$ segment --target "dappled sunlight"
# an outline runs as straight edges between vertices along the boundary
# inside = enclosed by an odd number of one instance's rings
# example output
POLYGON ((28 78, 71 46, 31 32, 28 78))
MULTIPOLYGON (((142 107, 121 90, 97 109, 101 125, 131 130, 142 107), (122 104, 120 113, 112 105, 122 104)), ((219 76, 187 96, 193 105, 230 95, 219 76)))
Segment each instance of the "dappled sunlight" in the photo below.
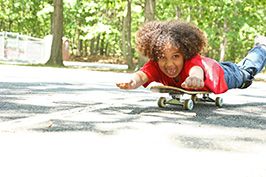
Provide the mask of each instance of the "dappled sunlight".
POLYGON ((1 98, 0 104, 1 108, 0 115, 1 122, 0 131, 9 132, 22 132, 26 131, 51 134, 58 133, 80 133, 113 140, 123 139, 125 141, 129 138, 132 142, 148 144, 154 142, 159 149, 158 144, 172 148, 171 151, 204 152, 229 153, 246 153, 263 152, 266 140, 265 134, 266 126, 266 105, 264 93, 265 83, 255 83, 247 90, 233 90, 219 96, 224 97, 224 106, 220 109, 212 103, 197 103, 192 111, 185 110, 180 106, 169 106, 160 109, 157 105, 158 98, 162 96, 168 97, 168 94, 154 93, 142 87, 136 90, 121 90, 116 87, 115 82, 128 76, 129 74, 67 69, 48 69, 42 68, 34 75, 35 69, 29 71, 27 67, 19 68, 18 72, 23 72, 24 74, 18 75, 5 71, 4 75, 0 76, 1 82, 0 86, 1 98), (44 77, 45 72, 50 72, 51 78, 44 77))

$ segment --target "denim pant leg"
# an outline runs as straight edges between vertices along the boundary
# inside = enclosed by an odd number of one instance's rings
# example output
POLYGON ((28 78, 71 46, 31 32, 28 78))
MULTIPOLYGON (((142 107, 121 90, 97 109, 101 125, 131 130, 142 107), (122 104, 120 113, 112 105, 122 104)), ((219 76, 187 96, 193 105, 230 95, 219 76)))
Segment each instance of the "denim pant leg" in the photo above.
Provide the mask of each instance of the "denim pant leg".
POLYGON ((234 63, 230 62, 221 62, 220 64, 222 67, 224 71, 224 77, 226 81, 229 90, 230 89, 237 88, 241 87, 244 81, 243 73, 241 71, 238 66, 234 63))
POLYGON ((253 79, 253 77, 257 74, 265 67, 266 63, 266 47, 264 46, 256 46, 250 50, 246 57, 237 64, 236 64, 229 62, 222 62, 219 64, 223 67, 225 75, 225 79, 228 85, 229 89, 242 87, 242 84, 248 80, 253 79), (254 73, 250 72, 254 70, 254 73))
MULTIPOLYGON (((265 66, 266 64, 266 47, 264 46, 256 46, 250 50, 246 57, 237 64, 239 67, 239 68, 244 70, 253 69, 253 70, 255 69, 254 75, 258 74, 265 66)), ((248 78, 250 78, 249 76, 248 78)))

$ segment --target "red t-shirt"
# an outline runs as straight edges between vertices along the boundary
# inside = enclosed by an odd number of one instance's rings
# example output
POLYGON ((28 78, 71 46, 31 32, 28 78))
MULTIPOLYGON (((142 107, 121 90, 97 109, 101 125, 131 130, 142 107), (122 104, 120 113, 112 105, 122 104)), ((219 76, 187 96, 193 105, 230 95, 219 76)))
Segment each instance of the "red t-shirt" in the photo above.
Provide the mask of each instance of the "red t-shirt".
POLYGON ((224 70, 216 60, 205 57, 198 55, 197 55, 191 59, 185 61, 184 66, 181 72, 178 77, 178 80, 173 78, 171 78, 166 75, 161 71, 157 62, 152 60, 149 60, 141 69, 147 76, 149 81, 142 86, 147 87, 150 83, 155 81, 156 82, 162 83, 164 85, 170 86, 181 87, 181 85, 189 75, 189 73, 190 69, 194 66, 198 66, 202 68, 204 72, 204 88, 200 89, 201 90, 206 91, 210 91, 216 94, 225 93, 228 89, 228 87, 226 82, 224 78, 224 70))

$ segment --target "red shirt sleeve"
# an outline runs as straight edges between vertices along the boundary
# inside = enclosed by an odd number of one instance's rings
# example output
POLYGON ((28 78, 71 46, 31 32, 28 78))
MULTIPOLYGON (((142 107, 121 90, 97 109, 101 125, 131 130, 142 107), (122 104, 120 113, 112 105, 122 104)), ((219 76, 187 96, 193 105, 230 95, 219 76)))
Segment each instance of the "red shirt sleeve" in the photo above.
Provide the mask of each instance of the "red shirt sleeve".
POLYGON ((195 57, 187 62, 185 68, 189 69, 188 70, 194 66, 200 66, 204 71, 204 78, 205 88, 207 91, 207 89, 211 91, 216 94, 223 93, 228 90, 227 84, 224 78, 224 72, 222 68, 218 62, 216 60, 205 57, 199 55, 195 57))

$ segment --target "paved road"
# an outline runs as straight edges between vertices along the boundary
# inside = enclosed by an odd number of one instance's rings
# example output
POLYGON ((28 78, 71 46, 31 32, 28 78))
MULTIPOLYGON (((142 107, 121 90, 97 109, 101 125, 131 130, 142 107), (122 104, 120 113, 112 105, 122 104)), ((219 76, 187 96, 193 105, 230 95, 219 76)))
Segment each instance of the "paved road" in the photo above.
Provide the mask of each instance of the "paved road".
POLYGON ((212 104, 199 104, 191 111, 186 111, 179 107, 157 108, 156 101, 162 95, 152 93, 147 89, 142 88, 134 91, 125 91, 117 89, 114 84, 116 80, 122 79, 128 75, 123 73, 89 71, 85 69, 68 69, 46 68, 0 65, 0 156, 1 176, 50 176, 183 176, 203 176, 266 177, 266 94, 266 82, 256 82, 249 88, 245 90, 232 90, 223 95, 225 106, 219 109, 212 104))

